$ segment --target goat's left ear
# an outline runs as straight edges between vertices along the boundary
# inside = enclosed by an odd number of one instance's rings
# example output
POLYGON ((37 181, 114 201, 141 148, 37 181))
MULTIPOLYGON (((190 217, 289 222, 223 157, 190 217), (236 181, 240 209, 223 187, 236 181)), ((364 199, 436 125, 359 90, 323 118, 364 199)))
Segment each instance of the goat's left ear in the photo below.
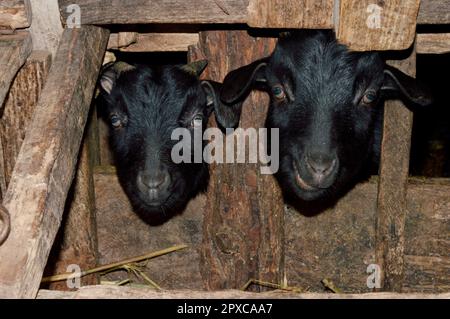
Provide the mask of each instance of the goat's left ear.
POLYGON ((405 102, 409 102, 416 106, 427 106, 433 103, 433 99, 429 89, 424 85, 412 77, 391 66, 387 65, 386 64, 384 72, 384 81, 381 89, 383 97, 387 99, 392 98, 397 98, 406 99, 405 102))
POLYGON ((200 83, 205 92, 207 100, 207 105, 209 112, 214 111, 217 122, 219 126, 222 130, 225 128, 237 126, 239 122, 242 102, 228 105, 223 104, 220 99, 220 92, 222 88, 222 84, 221 83, 209 80, 205 80, 200 83))

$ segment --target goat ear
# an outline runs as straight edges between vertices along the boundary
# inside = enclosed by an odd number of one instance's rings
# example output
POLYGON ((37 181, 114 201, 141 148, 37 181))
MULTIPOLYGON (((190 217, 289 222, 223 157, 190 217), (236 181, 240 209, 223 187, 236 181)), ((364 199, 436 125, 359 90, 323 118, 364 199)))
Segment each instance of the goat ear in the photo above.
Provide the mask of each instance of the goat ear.
POLYGON ((129 71, 135 69, 135 67, 124 62, 111 62, 103 66, 101 73, 100 81, 100 86, 102 90, 108 94, 110 94, 117 80, 123 72, 129 71))
POLYGON ((218 124, 221 129, 228 128, 233 128, 237 127, 239 123, 242 103, 238 103, 226 105, 220 99, 220 92, 222 88, 222 84, 214 81, 207 80, 200 82, 205 92, 207 100, 207 106, 210 111, 214 110, 215 116, 218 124))
POLYGON ((386 65, 384 72, 384 81, 381 89, 384 97, 388 99, 391 98, 404 98, 406 101, 418 106, 427 106, 433 103, 433 99, 429 89, 424 85, 412 77, 391 66, 386 65))
POLYGON ((233 104, 246 98, 252 89, 257 88, 262 88, 267 81, 266 74, 266 69, 268 58, 263 58, 265 59, 258 60, 250 64, 229 72, 223 82, 220 97, 221 101, 227 104, 233 104))

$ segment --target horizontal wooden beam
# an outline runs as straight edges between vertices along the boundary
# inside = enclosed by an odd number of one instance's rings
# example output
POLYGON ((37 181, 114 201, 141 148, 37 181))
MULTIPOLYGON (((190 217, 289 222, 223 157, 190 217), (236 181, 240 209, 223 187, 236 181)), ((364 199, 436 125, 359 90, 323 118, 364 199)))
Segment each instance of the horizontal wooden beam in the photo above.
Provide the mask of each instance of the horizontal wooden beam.
POLYGON ((416 43, 416 52, 419 54, 441 54, 450 53, 450 33, 436 33, 432 34, 417 34, 416 43))
POLYGON ((450 24, 450 0, 421 0, 421 3, 417 20, 417 24, 450 24))
MULTIPOLYGON (((260 27, 262 23, 267 23, 266 27, 272 27, 281 23, 285 24, 285 27, 315 27, 311 23, 317 22, 316 27, 332 28, 331 18, 334 7, 330 5, 331 2, 326 0, 316 1, 303 0, 315 14, 323 14, 323 18, 311 17, 306 20, 295 18, 293 22, 286 19, 290 17, 291 12, 287 12, 286 6, 279 5, 274 7, 263 5, 261 1, 251 1, 250 15, 246 14, 250 0, 230 0, 226 1, 220 0, 172 0, 168 1, 160 0, 134 0, 124 1, 102 0, 76 0, 81 10, 81 24, 138 24, 161 23, 215 24, 248 23, 260 27), (263 11, 269 9, 271 11, 263 11)), ((421 0, 417 24, 450 24, 450 0, 421 0)), ((60 10, 63 21, 71 14, 66 9, 68 5, 73 4, 74 0, 59 0, 60 10)), ((275 0, 271 2, 283 4, 286 0, 275 0)))
POLYGON ((98 74, 106 47, 109 32, 103 28, 88 26, 77 29, 65 29, 57 52, 53 62, 18 157, 4 201, 4 205, 11 215, 11 234, 0 248, 0 298, 35 298, 49 253, 60 224, 67 195, 72 182, 77 161, 79 148, 98 74))
POLYGON ((110 35, 110 39, 108 45, 108 49, 117 49, 126 52, 175 52, 186 51, 188 50, 188 46, 193 45, 198 43, 199 39, 198 33, 138 33, 123 32, 110 35))
POLYGON ((238 290, 208 291, 175 290, 171 291, 157 291, 145 288, 134 288, 109 285, 99 285, 95 286, 85 286, 74 292, 68 292, 45 290, 39 290, 37 297, 39 299, 117 299, 450 299, 450 293, 434 294, 412 293, 405 294, 399 293, 375 293, 353 294, 315 293, 297 293, 278 291, 259 293, 246 292, 238 290))
POLYGON ((18 71, 32 51, 32 42, 30 33, 23 31, 13 35, 6 35, 0 36, 0 113, 0 118, 3 111, 3 104, 13 80, 18 71))
MULTIPOLYGON (((215 24, 222 23, 245 23, 247 18, 247 10, 248 0, 230 0, 226 1, 218 0, 213 1, 197 0, 137 0, 125 1, 103 0, 77 0, 76 3, 81 9, 81 24, 122 24, 177 23, 202 24, 211 23, 215 24)), ((73 4, 74 0, 59 0, 60 10, 64 22, 70 14, 66 11, 67 6, 73 4)))
POLYGON ((31 23, 31 13, 30 4, 29 0, 2 0, 0 3, 0 33, 4 31, 12 31, 16 29, 20 29, 29 27, 31 23))

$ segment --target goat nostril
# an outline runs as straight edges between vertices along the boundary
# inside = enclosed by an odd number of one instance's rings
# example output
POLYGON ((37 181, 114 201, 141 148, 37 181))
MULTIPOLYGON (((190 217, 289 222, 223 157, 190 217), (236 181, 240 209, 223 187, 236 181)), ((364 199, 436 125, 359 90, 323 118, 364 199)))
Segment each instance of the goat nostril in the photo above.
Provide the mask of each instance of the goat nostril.
POLYGON ((141 182, 147 187, 151 189, 155 189, 160 188, 164 185, 168 183, 169 179, 169 174, 166 172, 162 172, 160 173, 155 175, 151 175, 143 174, 140 178, 141 182))
POLYGON ((333 172, 334 169, 336 165, 336 159, 331 160, 323 160, 313 161, 309 158, 307 158, 306 162, 309 169, 313 174, 324 175, 328 175, 333 172))

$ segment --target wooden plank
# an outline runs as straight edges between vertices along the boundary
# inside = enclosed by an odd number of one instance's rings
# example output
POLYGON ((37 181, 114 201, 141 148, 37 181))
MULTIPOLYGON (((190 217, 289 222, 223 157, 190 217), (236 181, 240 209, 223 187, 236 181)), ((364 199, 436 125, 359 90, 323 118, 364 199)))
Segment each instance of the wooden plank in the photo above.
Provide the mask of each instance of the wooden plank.
POLYGON ((418 24, 450 24, 450 0, 421 0, 421 3, 417 21, 418 24))
POLYGON ((138 36, 138 32, 121 32, 117 33, 114 33, 110 34, 109 40, 108 42, 107 49, 116 49, 129 46, 131 44, 136 42, 138 36))
POLYGON ((189 46, 197 44, 199 40, 199 35, 196 33, 147 33, 145 34, 138 34, 135 42, 128 45, 125 45, 119 48, 120 51, 129 52, 168 52, 187 51, 189 46))
MULTIPOLYGON (((134 0, 130 1, 98 0, 79 0, 77 1, 82 13, 82 24, 137 24, 160 23, 196 23, 200 24, 209 23, 246 23, 248 0, 230 0, 224 1, 220 0, 192 0, 188 1, 180 0, 134 0)), ((65 11, 68 5, 73 4, 73 0, 59 0, 60 12, 64 22, 69 14, 65 11)))
POLYGON ((84 27, 79 29, 66 29, 37 106, 31 123, 19 154, 4 203, 11 215, 12 232, 0 250, 2 261, 0 265, 0 298, 36 297, 40 281, 50 250, 59 227, 66 198, 73 177, 80 144, 97 77, 109 35, 107 30, 95 27, 84 27))
MULTIPOLYGON (((359 184, 354 188, 333 207, 313 217, 305 211, 306 216, 290 207, 286 210, 285 224, 286 250, 285 262, 287 284, 292 287, 307 288, 311 292, 323 292, 324 288, 321 281, 326 278, 330 279, 335 285, 345 293, 365 293, 373 290, 367 286, 368 273, 367 269, 370 264, 376 264, 375 253, 375 229, 377 210, 377 179, 373 178, 370 182, 359 184)), ((405 275, 401 292, 420 292, 433 293, 450 291, 449 265, 450 237, 450 204, 448 198, 450 191, 450 179, 416 179, 410 178, 408 182, 407 203, 407 212, 405 226, 405 275)))
POLYGON ((119 299, 199 299, 273 299, 277 298, 288 299, 450 299, 450 293, 436 294, 419 294, 379 293, 355 294, 312 293, 297 293, 274 291, 276 292, 257 293, 245 292, 237 290, 211 291, 188 291, 184 290, 164 291, 157 291, 146 288, 134 288, 106 285, 101 285, 97 286, 86 286, 75 292, 62 292, 46 290, 40 290, 37 297, 39 299, 104 299, 108 298, 119 299))
MULTIPOLYGON (((161 226, 151 226, 145 223, 133 210, 130 203, 119 182, 113 167, 105 166, 96 167, 94 178, 96 199, 99 255, 99 263, 103 265, 136 256, 142 255, 168 247, 186 243, 189 247, 174 254, 170 254, 153 259, 141 268, 145 274, 164 289, 186 289, 199 290, 203 289, 202 279, 200 269, 200 252, 202 241, 202 232, 203 214, 206 197, 203 193, 190 201, 183 213, 172 218, 161 226)), ((123 280, 129 277, 125 272, 115 272, 106 275, 105 280, 123 280)))
MULTIPOLYGON (((379 189, 378 194, 378 205, 376 239, 376 259, 382 270, 383 289, 390 291, 401 291, 403 275, 404 234, 405 220, 407 209, 406 203, 407 181, 409 171, 410 149, 413 119, 412 113, 399 101, 387 101, 385 105, 382 143, 381 148, 379 189)), ((391 61, 390 63, 411 76, 415 76, 416 55, 414 51, 409 58, 405 60, 391 61)))
POLYGON ((295 1, 289 0, 270 0, 266 1, 250 0, 248 8, 248 25, 252 27, 267 28, 288 28, 331 29, 333 26, 333 16, 334 0, 299 0, 295 1))
POLYGON ((31 11, 30 4, 29 0, 3 0, 0 4, 0 33, 5 30, 8 31, 8 30, 13 31, 16 29, 20 29, 29 27, 31 23, 31 11))
MULTIPOLYGON (((94 268, 98 265, 98 254, 97 231, 95 198, 93 173, 94 165, 98 165, 97 160, 98 156, 95 154, 99 150, 95 146, 94 139, 97 137, 95 132, 97 116, 94 108, 92 108, 88 123, 85 132, 79 156, 74 180, 66 202, 62 223, 58 233, 47 263, 45 272, 47 276, 67 272, 68 266, 75 264, 79 266, 82 271, 94 268)), ((93 274, 81 278, 80 284, 84 286, 99 284, 100 282, 98 274, 93 274)), ((74 290, 78 287, 68 287, 65 281, 50 283, 49 289, 62 290, 74 290)))
POLYGON ((416 39, 416 50, 417 54, 441 54, 450 53, 450 33, 423 34, 419 33, 416 39))
POLYGON ((23 31, 13 35, 6 35, 0 36, 0 68, 3 72, 0 72, 0 117, 2 116, 4 105, 4 101, 14 78, 20 68, 25 62, 32 50, 32 45, 30 33, 23 31))
POLYGON ((6 99, 3 115, 0 119, 0 143, 3 150, 1 155, 2 165, 3 169, 0 172, 2 194, 6 193, 7 187, 11 178, 12 172, 29 124, 42 89, 46 79, 51 62, 49 53, 44 51, 33 51, 24 65, 17 74, 6 99))
POLYGON ((42 50, 51 52, 53 58, 54 58, 59 45, 59 41, 63 32, 63 28, 61 23, 58 5, 58 0, 29 0, 31 5, 32 15, 33 16, 30 31, 32 37, 34 50, 42 50))
POLYGON ((347 45, 353 50, 359 51, 374 50, 401 50, 409 48, 415 39, 416 19, 419 8, 420 0, 396 0, 380 2, 375 3, 371 0, 341 0, 339 24, 337 34, 338 39, 343 43, 347 45))
MULTIPOLYGON (((283 203, 280 191, 276 182, 272 176, 260 174, 259 164, 211 164, 210 168, 211 176, 207 196, 203 230, 202 264, 202 275, 206 287, 210 290, 241 287, 251 278, 280 283, 283 279, 284 266, 283 262, 284 250, 283 227, 283 203)), ((198 47, 192 46, 188 54, 190 60, 207 58, 210 64, 203 74, 205 78, 221 81, 229 71, 270 54, 275 46, 275 39, 251 38, 246 31, 200 32, 200 42, 198 47)), ((263 128, 268 104, 268 96, 260 92, 255 92, 244 104, 241 119, 241 128, 263 128)))

